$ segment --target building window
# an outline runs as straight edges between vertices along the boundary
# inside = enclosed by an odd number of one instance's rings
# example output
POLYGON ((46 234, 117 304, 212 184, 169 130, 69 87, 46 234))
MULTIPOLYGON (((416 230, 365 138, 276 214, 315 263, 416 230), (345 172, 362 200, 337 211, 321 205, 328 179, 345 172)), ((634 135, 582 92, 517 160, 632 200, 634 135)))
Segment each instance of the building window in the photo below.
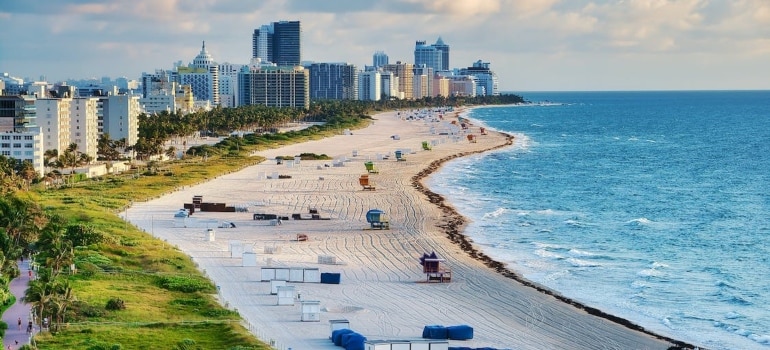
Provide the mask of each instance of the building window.
POLYGON ((28 148, 33 148, 33 144, 31 143, 26 143, 24 144, 25 146, 23 147, 28 148))
POLYGON ((14 143, 13 146, 15 148, 21 148, 21 143, 14 143))
POLYGON ((24 139, 27 140, 33 140, 33 137, 30 135, 25 135, 24 139))
POLYGON ((0 146, 0 147, 5 148, 10 148, 10 143, 2 143, 0 146))

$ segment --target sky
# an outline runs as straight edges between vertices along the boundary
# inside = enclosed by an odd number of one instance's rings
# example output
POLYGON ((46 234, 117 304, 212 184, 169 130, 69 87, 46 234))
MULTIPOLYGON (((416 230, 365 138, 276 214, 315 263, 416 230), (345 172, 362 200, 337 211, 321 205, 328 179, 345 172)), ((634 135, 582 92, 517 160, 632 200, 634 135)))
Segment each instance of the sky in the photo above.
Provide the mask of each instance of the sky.
POLYGON ((360 67, 372 64, 372 53, 382 49, 391 61, 413 62, 414 41, 433 43, 440 37, 450 46, 450 67, 467 67, 482 59, 498 74, 500 91, 710 90, 770 89, 770 0, 333 0, 0 0, 0 71, 20 78, 45 76, 48 81, 122 76, 138 80, 143 72, 173 68, 173 62, 190 63, 200 51, 203 40, 214 61, 245 64, 251 59, 253 29, 280 20, 300 20, 302 29, 302 61, 349 62, 360 67))

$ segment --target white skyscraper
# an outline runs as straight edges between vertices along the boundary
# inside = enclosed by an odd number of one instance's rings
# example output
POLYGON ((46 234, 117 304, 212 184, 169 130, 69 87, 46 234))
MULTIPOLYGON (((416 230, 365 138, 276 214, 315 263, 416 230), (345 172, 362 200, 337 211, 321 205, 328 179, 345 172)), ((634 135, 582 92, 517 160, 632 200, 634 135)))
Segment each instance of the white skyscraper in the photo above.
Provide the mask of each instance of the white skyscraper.
POLYGON ((219 72, 219 93, 220 105, 223 107, 234 107, 238 106, 237 98, 238 94, 237 90, 238 86, 238 74, 243 66, 242 64, 221 63, 218 68, 219 72))
POLYGON ((358 73, 358 99, 361 100, 377 101, 381 99, 381 76, 379 71, 364 71, 358 73))
POLYGON ((60 153, 64 151, 68 147, 71 142, 70 135, 70 115, 72 98, 38 98, 35 102, 37 121, 42 130, 44 150, 56 150, 60 153))
POLYGON ((100 132, 109 134, 111 140, 116 140, 125 139, 128 146, 134 146, 138 140, 138 117, 142 112, 139 101, 140 97, 137 95, 112 95, 100 98, 102 106, 101 121, 102 123, 100 132))
POLYGON ((71 142, 78 145, 78 151, 85 154, 95 159, 97 158, 97 145, 99 133, 98 130, 98 113, 97 109, 98 103, 98 98, 94 97, 87 97, 85 98, 77 98, 73 99, 70 105, 70 136, 71 142))

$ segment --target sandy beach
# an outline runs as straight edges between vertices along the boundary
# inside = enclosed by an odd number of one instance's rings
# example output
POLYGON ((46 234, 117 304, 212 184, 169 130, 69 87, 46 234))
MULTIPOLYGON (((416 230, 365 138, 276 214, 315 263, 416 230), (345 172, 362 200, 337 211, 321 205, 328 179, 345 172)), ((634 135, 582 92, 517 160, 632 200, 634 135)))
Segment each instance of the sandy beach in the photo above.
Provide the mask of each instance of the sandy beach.
POLYGON ((428 189, 412 182, 430 174, 441 165, 434 162, 506 146, 512 141, 507 135, 493 132, 481 136, 478 126, 472 126, 456 135, 446 134, 448 120, 457 120, 453 111, 440 122, 434 118, 407 118, 412 112, 390 112, 376 115, 372 126, 330 138, 259 152, 268 161, 144 203, 136 203, 124 213, 129 222, 187 253, 219 288, 220 302, 240 313, 253 333, 278 349, 306 350, 319 349, 340 349, 331 344, 329 320, 348 319, 350 328, 370 339, 420 339, 424 325, 467 325, 473 327, 473 340, 450 341, 450 346, 514 349, 667 349, 672 343, 602 318, 504 275, 466 251, 475 248, 468 243, 458 244, 447 236, 454 233, 454 241, 460 240, 464 221, 440 197, 424 195, 428 189), (317 268, 321 273, 340 273, 340 284, 286 283, 295 287, 299 298, 293 305, 277 305, 278 297, 271 294, 270 282, 261 282, 261 267, 317 268), (203 202, 224 203, 242 210, 234 212, 196 212, 184 221, 173 215, 196 195, 203 196, 203 202), (428 282, 418 258, 434 251, 451 271, 451 281, 444 283, 428 282), (325 220, 283 220, 279 226, 269 220, 252 220, 255 213, 310 217, 312 208, 325 220), (389 216, 390 230, 372 230, 365 217, 369 209, 380 209, 389 216), (336 160, 275 163, 275 157, 302 153, 326 154, 336 160), (303 322, 300 300, 320 302, 320 322, 303 322), (359 182, 366 161, 372 161, 380 173, 368 174, 376 189, 364 191, 359 182), (245 266, 241 254, 231 254, 231 242, 240 242, 244 250, 256 253, 256 266, 245 266), (397 161, 393 152, 400 149, 406 161, 397 161), (432 144, 432 150, 422 150, 423 140, 432 144), (472 133, 478 142, 469 142, 465 133, 472 133), (298 234, 306 235, 307 241, 297 241, 298 234), (233 223, 235 227, 222 229, 223 223, 233 223), (216 237, 211 240, 207 229, 213 229, 216 237))

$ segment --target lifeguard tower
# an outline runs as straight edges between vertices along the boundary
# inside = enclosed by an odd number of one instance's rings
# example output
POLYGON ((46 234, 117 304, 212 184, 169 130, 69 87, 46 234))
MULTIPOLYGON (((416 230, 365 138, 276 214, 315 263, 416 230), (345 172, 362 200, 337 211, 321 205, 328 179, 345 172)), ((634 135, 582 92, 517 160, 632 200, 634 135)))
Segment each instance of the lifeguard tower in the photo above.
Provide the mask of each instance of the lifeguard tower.
POLYGON ((386 214, 382 210, 376 209, 371 209, 366 214, 366 219, 369 224, 371 229, 389 229, 389 222, 386 214))
POLYGON ((364 163, 366 169, 368 173, 374 173, 374 174, 378 173, 378 171, 375 167, 374 163, 370 161, 368 161, 364 163))
POLYGON ((403 154, 401 150, 398 150, 394 152, 396 160, 399 161, 406 161, 406 160, 403 156, 403 154))
POLYGON ((451 281, 451 270, 447 267, 441 265, 446 261, 444 259, 438 258, 434 251, 430 255, 424 254, 420 259, 420 263, 423 267, 423 273, 426 273, 427 282, 438 282, 442 283, 451 281))
POLYGON ((373 191, 376 189, 374 185, 373 181, 371 181, 368 174, 364 174, 360 176, 359 181, 360 184, 363 188, 363 190, 368 190, 373 191))

